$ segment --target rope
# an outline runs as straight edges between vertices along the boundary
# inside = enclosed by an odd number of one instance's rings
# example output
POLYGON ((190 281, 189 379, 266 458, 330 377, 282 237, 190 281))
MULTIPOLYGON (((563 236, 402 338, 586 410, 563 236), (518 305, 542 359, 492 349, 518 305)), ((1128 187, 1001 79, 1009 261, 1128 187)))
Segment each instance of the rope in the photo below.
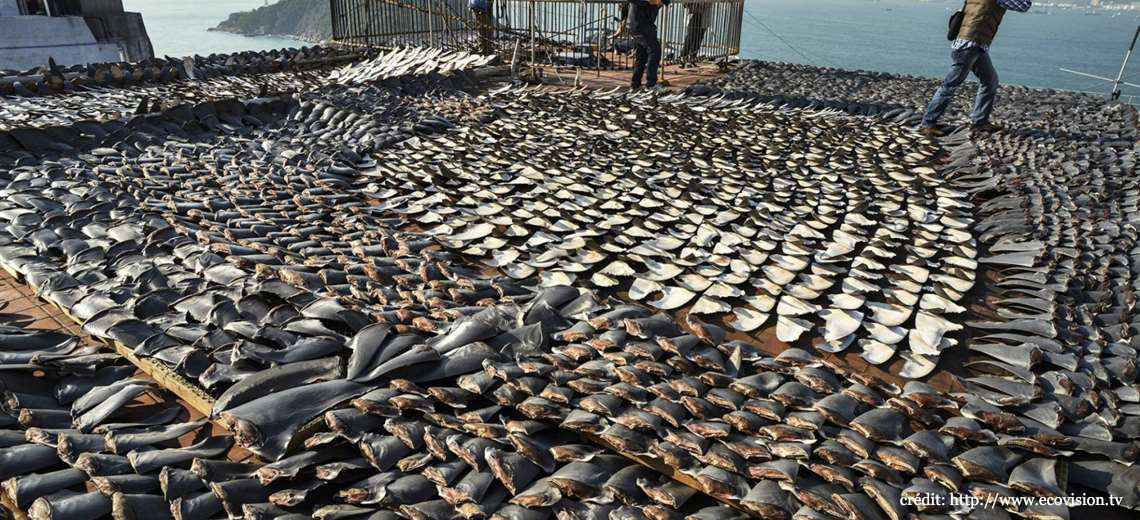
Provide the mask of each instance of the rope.
POLYGON ((754 15, 746 9, 742 11, 754 22, 780 41, 790 49, 810 64, 814 62, 825 62, 830 63, 830 60, 821 59, 817 57, 816 59, 811 58, 778 34, 754 15))

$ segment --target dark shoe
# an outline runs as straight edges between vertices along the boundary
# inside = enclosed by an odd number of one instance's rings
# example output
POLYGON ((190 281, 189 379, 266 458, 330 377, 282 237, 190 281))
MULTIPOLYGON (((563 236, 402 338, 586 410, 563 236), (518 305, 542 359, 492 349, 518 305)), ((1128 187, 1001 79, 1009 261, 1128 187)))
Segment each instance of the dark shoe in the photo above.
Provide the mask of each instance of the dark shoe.
POLYGON ((986 133, 991 133, 1003 131, 1003 127, 989 122, 986 122, 976 123, 971 126, 971 131, 975 132, 986 133))
POLYGON ((936 127, 925 127, 920 130, 920 133, 924 136, 932 138, 944 137, 945 133, 940 129, 936 127))

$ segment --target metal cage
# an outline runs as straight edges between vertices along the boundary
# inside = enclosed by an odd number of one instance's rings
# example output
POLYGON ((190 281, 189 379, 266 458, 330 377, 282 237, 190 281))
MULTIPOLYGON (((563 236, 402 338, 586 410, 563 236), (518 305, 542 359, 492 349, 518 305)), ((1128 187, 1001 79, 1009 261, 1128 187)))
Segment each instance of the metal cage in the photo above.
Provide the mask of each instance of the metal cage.
MULTIPOLYGON (((629 34, 618 34, 622 0, 491 0, 490 16, 478 15, 468 7, 468 0, 330 0, 333 26, 333 40, 344 45, 384 48, 407 46, 426 46, 498 54, 506 63, 516 59, 534 64, 600 70, 632 67, 632 41, 629 34)), ((658 33, 662 46, 662 64, 669 65, 725 60, 739 53, 744 0, 683 0, 664 6, 658 16, 658 33)))

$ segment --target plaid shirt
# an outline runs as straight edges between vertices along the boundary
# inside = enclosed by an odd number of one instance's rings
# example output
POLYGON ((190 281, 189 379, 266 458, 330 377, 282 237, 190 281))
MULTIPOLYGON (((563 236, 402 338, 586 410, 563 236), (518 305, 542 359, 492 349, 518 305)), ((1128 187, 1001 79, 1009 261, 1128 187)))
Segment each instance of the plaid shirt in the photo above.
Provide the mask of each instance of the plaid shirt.
MULTIPOLYGON (((1005 9, 1020 12, 1025 12, 1029 10, 1032 4, 1032 0, 997 0, 998 6, 1005 9)), ((964 39, 955 39, 952 44, 952 50, 960 50, 975 47, 979 47, 984 51, 988 51, 989 45, 979 43, 964 39)))

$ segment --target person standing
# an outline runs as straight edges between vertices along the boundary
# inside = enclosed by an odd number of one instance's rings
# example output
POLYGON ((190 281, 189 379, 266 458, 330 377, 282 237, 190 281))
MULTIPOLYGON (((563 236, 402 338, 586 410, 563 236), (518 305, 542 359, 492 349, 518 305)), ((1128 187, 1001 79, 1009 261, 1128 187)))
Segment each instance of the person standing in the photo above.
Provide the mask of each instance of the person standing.
POLYGON ((645 86, 650 87, 656 86, 658 79, 658 71, 661 59, 661 45, 657 35, 658 30, 656 22, 660 8, 668 4, 668 0, 629 0, 629 30, 633 39, 635 54, 635 60, 631 85, 632 89, 640 88, 642 84, 642 77, 645 76, 645 86))
POLYGON ((706 33, 709 27, 709 18, 708 13, 711 3, 705 2, 686 2, 684 5, 689 12, 686 31, 686 37, 681 53, 682 60, 691 63, 695 62, 698 53, 702 45, 706 33))
POLYGON ((936 125, 952 101, 957 90, 971 72, 978 78, 980 85, 971 117, 972 130, 980 132, 1000 131, 1001 127, 992 123, 990 117, 996 101, 998 85, 998 76, 990 57, 989 50, 1006 11, 1025 12, 1032 6, 1032 0, 965 0, 961 28, 951 46, 952 65, 949 73, 929 103, 922 121, 922 134, 931 137, 939 137, 946 134, 936 125))
POLYGON ((483 55, 489 55, 494 53, 494 25, 492 13, 492 0, 470 0, 469 6, 475 17, 478 40, 478 45, 479 53, 483 55))

